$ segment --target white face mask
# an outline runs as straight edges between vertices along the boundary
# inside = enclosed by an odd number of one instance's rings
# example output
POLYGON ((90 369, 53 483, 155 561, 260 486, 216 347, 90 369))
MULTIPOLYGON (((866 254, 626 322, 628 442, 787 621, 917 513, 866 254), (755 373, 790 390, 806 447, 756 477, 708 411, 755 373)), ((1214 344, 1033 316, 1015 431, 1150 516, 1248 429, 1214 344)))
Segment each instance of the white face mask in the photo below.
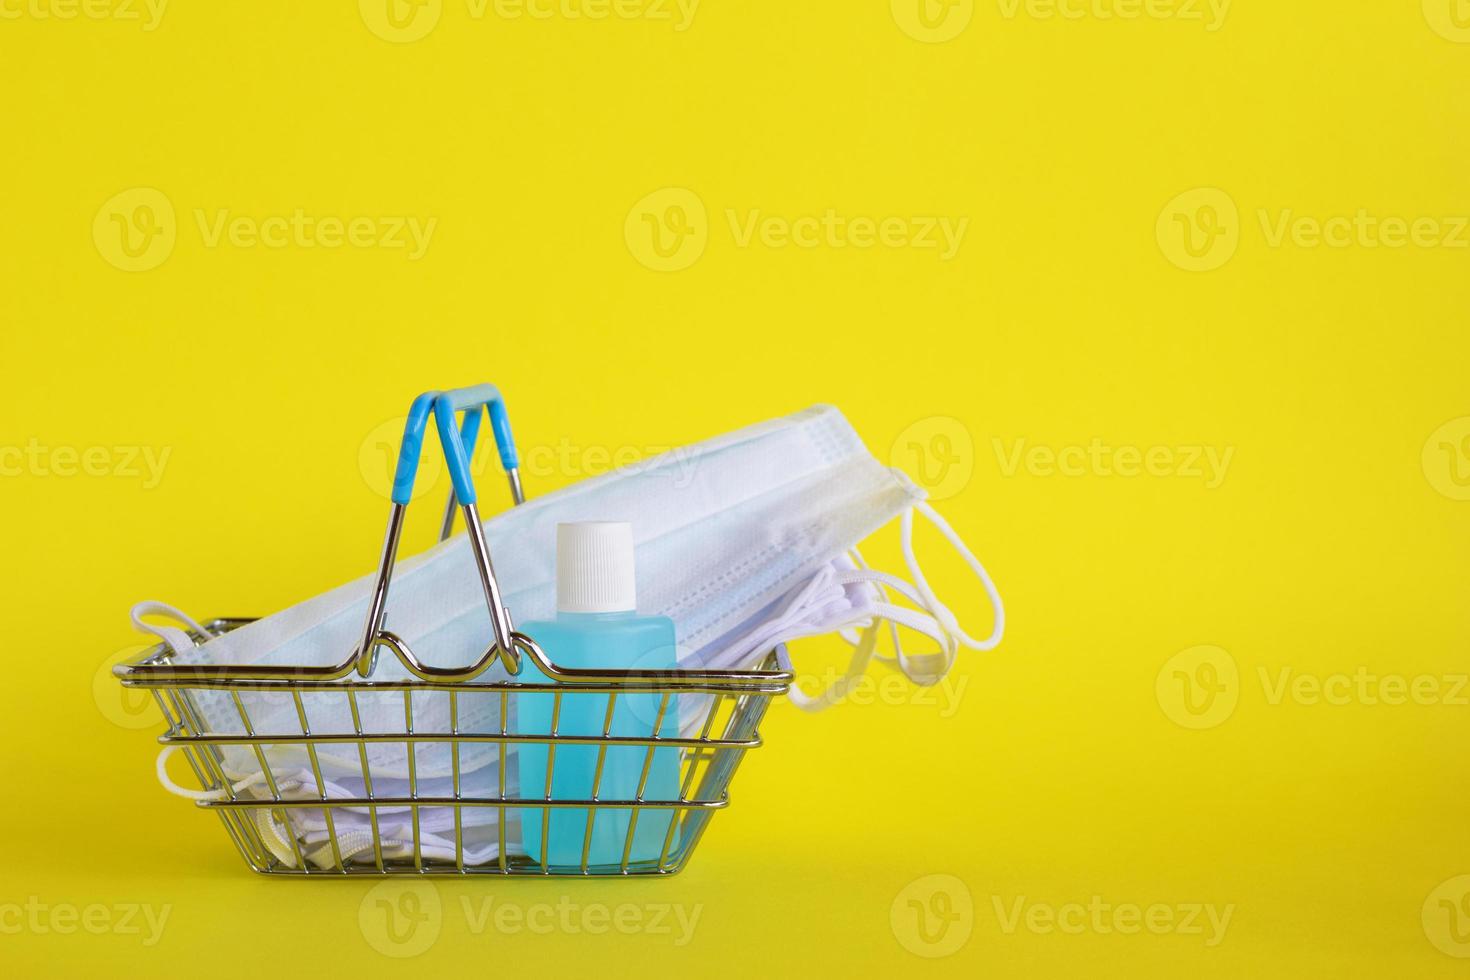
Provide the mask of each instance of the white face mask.
MULTIPOLYGON (((895 645, 899 666, 918 683, 935 683, 947 672, 960 645, 987 650, 998 642, 1004 625, 1000 600, 984 571, 905 475, 876 461, 837 409, 821 406, 744 429, 579 483, 499 514, 482 524, 507 606, 516 622, 555 616, 555 527, 562 522, 625 520, 634 526, 639 610, 673 618, 684 666, 748 667, 777 642, 888 621, 926 632, 940 648, 921 662, 895 645), (961 630, 953 614, 930 592, 908 543, 914 508, 929 517, 961 550, 981 579, 996 613, 993 636, 977 642, 961 630), (859 542, 901 514, 912 584, 859 566, 849 555, 859 542), (917 610, 888 603, 889 588, 909 597, 917 610)), ((388 597, 385 627, 406 640, 420 661, 434 667, 462 667, 478 661, 494 633, 477 569, 464 536, 457 536, 397 565, 388 597)), ((343 662, 361 641, 373 582, 369 576, 197 646, 179 647, 180 631, 153 630, 176 648, 178 664, 326 666, 343 662)), ((244 693, 256 733, 300 734, 297 712, 288 693, 244 693)), ((303 695, 313 732, 349 734, 355 729, 343 693, 303 695)), ((364 730, 398 734, 405 730, 401 695, 363 693, 358 696, 364 730)), ((461 730, 499 730, 498 697, 465 693, 458 704, 461 730)), ((228 693, 200 691, 196 696, 207 723, 221 733, 241 733, 244 726, 228 693)), ((448 697, 427 692, 413 698, 417 731, 449 731, 448 697)), ((403 778, 407 773, 404 747, 380 742, 368 751, 374 777, 403 778)), ((419 778, 441 777, 452 771, 448 746, 425 742, 415 758, 419 778)), ((355 750, 336 754, 319 749, 326 778, 361 773, 355 750)), ((463 744, 461 766, 466 771, 491 763, 496 751, 491 744, 463 744)), ((251 749, 227 749, 226 769, 245 776, 260 769, 251 749)), ((405 680, 411 676, 393 657, 381 657, 373 675, 376 680, 405 680)), ((271 762, 295 768, 305 764, 302 749, 271 749, 271 762)), ((873 649, 860 641, 853 668, 864 666, 873 649)), ((832 692, 814 699, 792 692, 807 707, 831 702, 832 692)), ((477 680, 506 680, 498 663, 477 680)))

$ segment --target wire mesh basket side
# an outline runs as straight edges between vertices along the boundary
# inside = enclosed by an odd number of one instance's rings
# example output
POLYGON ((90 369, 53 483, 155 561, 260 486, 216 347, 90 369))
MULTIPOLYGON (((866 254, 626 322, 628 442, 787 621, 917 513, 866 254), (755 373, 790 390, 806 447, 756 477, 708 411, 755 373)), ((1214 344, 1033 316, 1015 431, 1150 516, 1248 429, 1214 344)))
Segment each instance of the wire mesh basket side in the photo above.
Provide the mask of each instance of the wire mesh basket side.
POLYGON ((512 722, 519 698, 605 696, 609 720, 625 688, 566 690, 534 685, 496 684, 447 689, 432 684, 346 684, 329 691, 280 684, 275 692, 288 699, 296 725, 259 728, 251 709, 266 692, 258 685, 162 686, 153 689, 169 726, 161 742, 181 749, 203 791, 198 805, 215 811, 250 868, 260 873, 312 876, 372 874, 630 875, 674 873, 684 866, 715 811, 728 805, 728 787, 747 750, 760 745, 758 727, 773 691, 694 688, 660 694, 658 715, 642 737, 520 732, 512 722), (596 753, 598 777, 608 756, 637 754, 645 760, 636 793, 619 799, 600 792, 596 777, 585 799, 551 791, 557 753, 596 753), (349 733, 314 730, 307 699, 326 693, 347 699, 354 725, 349 733), (390 695, 402 701, 402 724, 392 732, 364 728, 363 699, 390 695), (476 697, 498 700, 500 724, 487 731, 461 726, 461 702, 476 697), (662 798, 645 791, 656 754, 676 758, 677 791, 662 798), (573 820, 586 822, 579 855, 548 849, 549 828, 573 820), (448 697, 450 723, 441 729, 416 726, 415 703, 434 696, 448 697), (518 778, 517 761, 540 749, 547 759, 545 785, 518 778), (610 834, 626 838, 621 853, 598 861, 590 848, 595 831, 604 843, 610 834), (390 748, 406 760, 406 778, 386 774, 378 763, 390 748), (466 746, 489 750, 490 763, 468 771, 461 760, 466 746), (682 707, 688 722, 670 737, 659 722, 682 707), (222 693, 240 721, 238 727, 219 723, 222 693), (421 763, 430 752, 450 762, 447 772, 421 763), (525 829, 539 818, 540 844, 525 829))

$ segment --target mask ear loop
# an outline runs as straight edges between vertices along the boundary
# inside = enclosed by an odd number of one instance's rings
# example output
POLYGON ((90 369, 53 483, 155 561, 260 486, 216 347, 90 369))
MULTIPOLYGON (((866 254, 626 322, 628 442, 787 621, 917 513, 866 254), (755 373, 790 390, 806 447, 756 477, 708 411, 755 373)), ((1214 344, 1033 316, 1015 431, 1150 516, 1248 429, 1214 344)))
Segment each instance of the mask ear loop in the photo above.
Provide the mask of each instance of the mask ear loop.
MULTIPOLYGON (((174 795, 187 799, 198 801, 209 801, 227 799, 231 794, 224 789, 206 790, 192 790, 175 783, 167 772, 167 762, 170 757, 184 747, 179 745, 168 745, 161 749, 156 760, 156 775, 163 788, 174 795)), ((257 772, 231 784, 232 794, 237 794, 259 783, 264 781, 264 773, 257 772)), ((283 789, 293 789, 300 785, 298 780, 281 780, 278 785, 283 789)))
MULTIPOLYGON (((160 750, 156 763, 156 774, 159 782, 165 790, 177 796, 196 801, 212 801, 226 799, 264 781, 264 773, 255 773, 233 784, 230 793, 223 789, 209 790, 192 790, 175 783, 167 772, 167 760, 183 746, 169 745, 160 750)), ((296 867, 294 852, 290 848, 290 842, 269 810, 263 807, 254 809, 252 816, 263 844, 284 865, 289 868, 296 867)), ((279 789, 288 792, 301 788, 300 782, 296 780, 286 780, 278 784, 279 789)))
MULTIPOLYGON (((869 664, 875 655, 881 622, 886 620, 895 642, 906 676, 921 687, 936 684, 947 674, 958 652, 958 642, 933 616, 884 601, 874 603, 865 609, 869 616, 857 640, 850 662, 843 676, 816 695, 809 695, 793 685, 787 696, 800 709, 814 713, 835 705, 847 696, 856 682, 865 675, 869 664), (933 639, 939 647, 939 652, 930 656, 940 658, 944 666, 936 672, 922 672, 912 669, 897 639, 899 626, 910 628, 933 639)), ((917 603, 919 599, 906 583, 880 572, 859 569, 836 575, 836 581, 845 584, 862 584, 873 586, 878 594, 886 599, 885 583, 895 588, 917 603)), ((830 628, 817 625, 811 628, 808 635, 819 635, 829 632, 830 628)), ((843 633, 856 633, 856 629, 846 629, 843 633)))
MULTIPOLYGON (((175 626, 156 625, 145 621, 143 617, 152 615, 165 617, 185 626, 197 634, 207 637, 210 633, 203 626, 175 607, 159 601, 145 601, 135 604, 130 611, 130 619, 137 630, 159 638, 176 656, 193 650, 197 647, 188 632, 175 626)), ((223 789, 208 791, 192 790, 175 783, 166 771, 167 760, 182 747, 172 744, 161 749, 156 760, 156 775, 163 788, 174 795, 197 801, 222 799, 227 796, 223 789)), ((251 775, 233 786, 236 793, 252 784, 256 777, 251 775)))
POLYGON ((165 642, 176 656, 194 649, 197 645, 187 632, 174 626, 155 625, 144 621, 143 616, 156 615, 171 619, 186 626, 194 632, 207 638, 211 635, 207 629, 173 606, 157 601, 143 601, 134 605, 130 611, 130 619, 137 630, 154 636, 165 642))
MULTIPOLYGON (((868 611, 870 615, 860 634, 851 627, 837 631, 855 649, 844 676, 816 695, 809 695, 793 685, 788 696, 803 711, 816 712, 830 707, 843 699, 874 658, 895 664, 910 681, 921 686, 933 686, 947 676, 956 661, 960 646, 983 651, 996 648, 1004 635, 1005 619, 1004 604, 987 570, 948 523, 927 503, 919 502, 901 515, 901 547, 913 584, 869 567, 856 547, 849 550, 852 569, 837 572, 831 579, 838 585, 864 584, 879 598, 868 611), (913 510, 919 510, 950 543, 982 583, 995 615, 991 635, 981 641, 972 637, 959 625, 958 618, 933 592, 914 552, 913 540, 913 510), (908 627, 935 639, 939 649, 932 654, 912 655, 903 649, 899 627, 908 627), (895 658, 878 657, 876 649, 880 620, 887 620, 895 651, 895 658), (920 607, 923 612, 895 605, 887 592, 890 587, 920 607)), ((801 598, 813 591, 810 585, 801 598)), ((800 597, 790 605, 800 606, 800 597)), ((812 634, 828 631, 814 628, 812 634)))
MULTIPOLYGON (((857 553, 852 560, 852 567, 837 572, 835 581, 842 586, 863 585, 871 590, 876 599, 863 608, 871 617, 861 625, 886 620, 896 657, 889 657, 874 653, 872 658, 897 668, 919 686, 931 686, 940 682, 949 672, 958 653, 959 643, 952 628, 953 616, 946 608, 937 613, 928 607, 928 602, 911 583, 891 574, 871 569, 857 553), (914 655, 903 649, 900 627, 911 629, 935 641, 936 652, 914 655), (896 605, 889 594, 890 588, 919 608, 896 605), (926 666, 936 661, 938 666, 926 666), (927 665, 919 667, 920 660, 927 665)), ((849 645, 855 646, 862 640, 857 626, 837 631, 849 645)))
MULTIPOLYGON (((857 569, 866 572, 874 572, 855 544, 849 551, 850 560, 857 569)), ((888 605, 892 604, 886 588, 882 582, 874 580, 870 584, 881 603, 888 605)), ((901 651, 902 648, 898 624, 890 618, 888 622, 889 632, 895 651, 901 651)), ((861 640, 861 636, 856 629, 849 628, 839 632, 842 638, 851 645, 856 646, 861 640)), ((892 664, 896 659, 875 652, 874 658, 882 662, 892 664)))
MULTIPOLYGON (((1005 615, 1003 602, 988 572, 949 524, 928 503, 916 502, 914 507, 901 515, 901 549, 914 583, 913 589, 897 578, 870 569, 854 547, 855 562, 889 607, 886 588, 892 587, 928 612, 949 643, 941 641, 939 650, 932 654, 912 655, 904 650, 898 627, 904 621, 900 618, 888 616, 895 656, 874 655, 882 662, 895 665, 914 683, 924 686, 936 685, 952 668, 960 645, 982 651, 994 649, 1004 636, 1005 615), (993 610, 994 624, 991 636, 977 641, 962 628, 953 612, 939 600, 930 587, 915 554, 912 539, 914 510, 918 510, 937 528, 981 581, 993 610), (938 666, 920 668, 917 661, 938 661, 938 666)), ((850 630, 843 633, 844 639, 855 645, 857 640, 850 630)))
POLYGON ((941 621, 961 644, 971 649, 986 651, 996 648, 1003 637, 1005 626, 1004 604, 988 572, 955 531, 928 503, 916 502, 912 510, 905 511, 901 518, 901 548, 915 585, 923 599, 925 607, 941 621), (992 607, 994 625, 990 636, 983 640, 976 640, 961 628, 956 617, 933 593, 915 555, 912 542, 913 511, 923 514, 943 535, 980 580, 992 607))

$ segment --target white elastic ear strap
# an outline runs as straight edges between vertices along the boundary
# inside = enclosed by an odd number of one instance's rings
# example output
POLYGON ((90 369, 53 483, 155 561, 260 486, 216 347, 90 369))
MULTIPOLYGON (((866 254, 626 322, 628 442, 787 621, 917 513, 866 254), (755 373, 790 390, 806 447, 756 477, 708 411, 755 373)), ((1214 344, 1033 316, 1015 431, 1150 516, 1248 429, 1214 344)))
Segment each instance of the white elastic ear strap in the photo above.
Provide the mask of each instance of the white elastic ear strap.
MULTIPOLYGON (((174 783, 166 771, 167 760, 182 747, 173 744, 162 749, 157 758, 156 769, 159 782, 169 792, 184 798, 194 800, 218 800, 237 795, 264 781, 264 774, 258 772, 233 784, 230 791, 220 789, 208 791, 191 790, 174 783)), ((270 810, 262 807, 253 809, 253 818, 265 846, 287 867, 296 867, 295 853, 291 847, 291 841, 270 810)), ((339 852, 344 860, 373 845, 371 835, 365 832, 350 832, 338 838, 339 852)), ((289 794, 301 788, 299 780, 285 780, 278 784, 278 791, 289 794)), ((329 845, 325 848, 303 855, 309 860, 320 865, 325 860, 324 853, 331 849, 329 845)), ((381 842, 385 848, 401 843, 385 839, 381 842)))
POLYGON ((855 649, 844 677, 813 697, 792 688, 790 697, 802 710, 817 711, 838 703, 875 655, 878 620, 887 620, 896 658, 876 657, 884 662, 895 663, 913 683, 928 687, 938 683, 951 671, 961 645, 981 651, 994 649, 1003 638, 1005 622, 1004 604, 986 569, 947 522, 927 503, 919 502, 913 507, 931 521, 981 581, 993 610, 994 622, 991 634, 985 640, 976 640, 961 627, 955 614, 934 595, 916 557, 912 543, 913 509, 901 514, 901 549, 914 581, 912 585, 892 575, 870 568, 855 547, 852 551, 856 570, 837 574, 839 584, 867 583, 880 598, 867 609, 873 616, 860 636, 851 627, 839 631, 855 649), (939 648, 932 654, 912 655, 903 649, 898 627, 908 627, 935 640, 939 648), (888 602, 890 588, 925 610, 921 612, 888 602))
POLYGON ((165 642, 176 655, 195 648, 195 643, 185 631, 173 626, 156 625, 144 621, 143 617, 151 615, 161 616, 185 625, 195 632, 207 637, 209 633, 203 626, 173 606, 157 601, 144 601, 133 606, 130 612, 131 621, 139 631, 153 635, 165 642))
MULTIPOLYGON (((952 668, 960 644, 974 650, 988 651, 995 648, 1003 637, 1005 625, 1004 604, 987 570, 954 530, 928 503, 918 502, 913 509, 901 514, 901 546, 907 567, 914 580, 913 591, 901 581, 880 573, 882 585, 896 589, 931 615, 952 643, 941 642, 939 652, 915 657, 904 650, 896 629, 892 630, 897 665, 910 680, 925 687, 939 682, 952 668), (985 640, 976 640, 961 627, 956 616, 934 593, 924 575, 913 548, 913 510, 920 512, 936 527, 981 581, 993 611, 993 629, 985 640), (917 661, 930 662, 921 667, 917 661)), ((891 663, 896 659, 879 656, 880 660, 891 663)))
MULTIPOLYGON (((161 785, 170 793, 190 800, 218 800, 228 798, 231 794, 224 789, 206 790, 192 790, 175 783, 167 773, 167 761, 176 752, 184 747, 179 745, 169 745, 161 749, 156 760, 156 774, 161 785)), ((264 773, 258 771, 231 785, 233 793, 237 794, 264 780, 264 773)), ((278 787, 284 789, 292 786, 294 781, 282 781, 278 787)))
POLYGON ((1004 635, 1005 615, 1003 602, 993 582, 985 568, 950 525, 926 502, 917 502, 912 511, 905 511, 901 518, 901 545, 906 562, 921 596, 926 600, 924 604, 955 636, 962 645, 976 650, 987 651, 996 647, 1004 635), (930 588, 914 553, 912 542, 913 510, 923 514, 940 532, 962 557, 982 583, 993 610, 993 628, 990 636, 983 640, 976 640, 962 629, 953 613, 939 601, 930 588))
MULTIPOLYGON (((144 601, 134 605, 130 612, 131 621, 138 630, 159 638, 177 655, 195 649, 195 643, 186 631, 174 626, 158 625, 146 622, 144 616, 162 616, 184 625, 198 634, 208 636, 208 631, 193 619, 173 606, 157 601, 144 601)), ((220 799, 225 795, 222 790, 208 791, 190 790, 173 782, 166 770, 167 761, 181 746, 168 746, 160 750, 156 762, 156 772, 159 782, 169 792, 191 800, 205 800, 220 799)), ((235 787, 237 791, 247 786, 250 780, 246 780, 235 787)))

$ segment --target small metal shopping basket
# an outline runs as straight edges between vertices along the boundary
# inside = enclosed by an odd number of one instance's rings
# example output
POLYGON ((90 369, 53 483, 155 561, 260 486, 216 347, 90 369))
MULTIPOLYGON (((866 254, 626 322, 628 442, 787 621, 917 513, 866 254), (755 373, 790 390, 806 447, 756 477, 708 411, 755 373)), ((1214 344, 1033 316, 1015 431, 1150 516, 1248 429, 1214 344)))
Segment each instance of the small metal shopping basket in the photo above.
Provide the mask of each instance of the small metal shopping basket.
MULTIPOLYGON (((562 668, 553 663, 532 638, 512 628, 481 524, 469 464, 483 416, 488 417, 516 505, 524 500, 504 403, 493 385, 422 394, 410 409, 393 483, 392 506, 361 643, 334 666, 189 664, 165 643, 114 669, 124 687, 151 690, 167 722, 160 744, 182 751, 199 783, 198 806, 215 812, 249 866, 258 873, 319 877, 396 874, 625 876, 673 874, 684 867, 715 812, 729 805, 728 787, 746 752, 762 743, 757 729, 772 696, 788 691, 793 676, 783 650, 774 650, 753 670, 597 670, 562 668), (456 508, 462 512, 494 634, 478 662, 460 669, 422 663, 404 640, 383 627, 390 585, 427 423, 433 416, 454 484, 441 528, 441 541, 452 533, 456 508), (590 797, 572 800, 552 792, 557 750, 597 755, 590 797), (605 695, 607 720, 600 735, 558 733, 564 697, 605 695), (633 795, 609 799, 600 789, 609 751, 642 756, 642 776, 633 795), (555 857, 546 840, 553 812, 571 809, 586 821, 580 860, 555 857), (307 702, 322 698, 344 698, 352 721, 350 732, 313 731, 307 702), (512 723, 519 698, 553 698, 552 720, 547 734, 521 734, 512 723), (657 703, 646 730, 632 736, 611 726, 619 697, 657 703), (678 758, 678 793, 662 797, 644 793, 655 753, 678 758), (361 792, 330 791, 321 758, 356 758, 361 792), (517 754, 535 745, 545 752, 545 782, 508 777, 517 754), (370 755, 402 750, 407 764, 406 780, 375 779, 370 755), (304 756, 312 781, 288 784, 273 756, 288 750, 304 756), (447 724, 428 729, 415 725, 415 702, 447 699, 447 724), (598 821, 610 821, 627 840, 618 856, 590 847, 598 821), (403 725, 373 725, 363 702, 401 701, 403 725), (471 785, 461 754, 473 751, 496 763, 490 784, 471 785), (226 753, 259 765, 254 785, 245 790, 227 774, 226 753), (449 778, 431 781, 422 775, 421 753, 448 750, 449 778), (373 679, 380 651, 386 646, 411 678, 373 679), (490 700, 499 724, 475 725, 464 705, 490 700), (540 847, 516 847, 518 831, 539 813, 540 847), (251 707, 267 697, 292 707, 263 721, 251 707), (476 682, 498 660, 512 680, 476 682), (545 676, 532 683, 520 679, 523 656, 545 676), (682 710, 688 722, 671 733, 666 720, 682 710), (650 824, 661 830, 661 848, 646 845, 650 824), (239 723, 220 724, 221 704, 239 723), (303 829, 309 820, 319 829, 313 841, 303 829), (644 844, 634 848, 641 818, 644 844), (384 833, 390 820, 401 830, 384 833)), ((189 635, 196 645, 252 621, 222 618, 189 635)))

